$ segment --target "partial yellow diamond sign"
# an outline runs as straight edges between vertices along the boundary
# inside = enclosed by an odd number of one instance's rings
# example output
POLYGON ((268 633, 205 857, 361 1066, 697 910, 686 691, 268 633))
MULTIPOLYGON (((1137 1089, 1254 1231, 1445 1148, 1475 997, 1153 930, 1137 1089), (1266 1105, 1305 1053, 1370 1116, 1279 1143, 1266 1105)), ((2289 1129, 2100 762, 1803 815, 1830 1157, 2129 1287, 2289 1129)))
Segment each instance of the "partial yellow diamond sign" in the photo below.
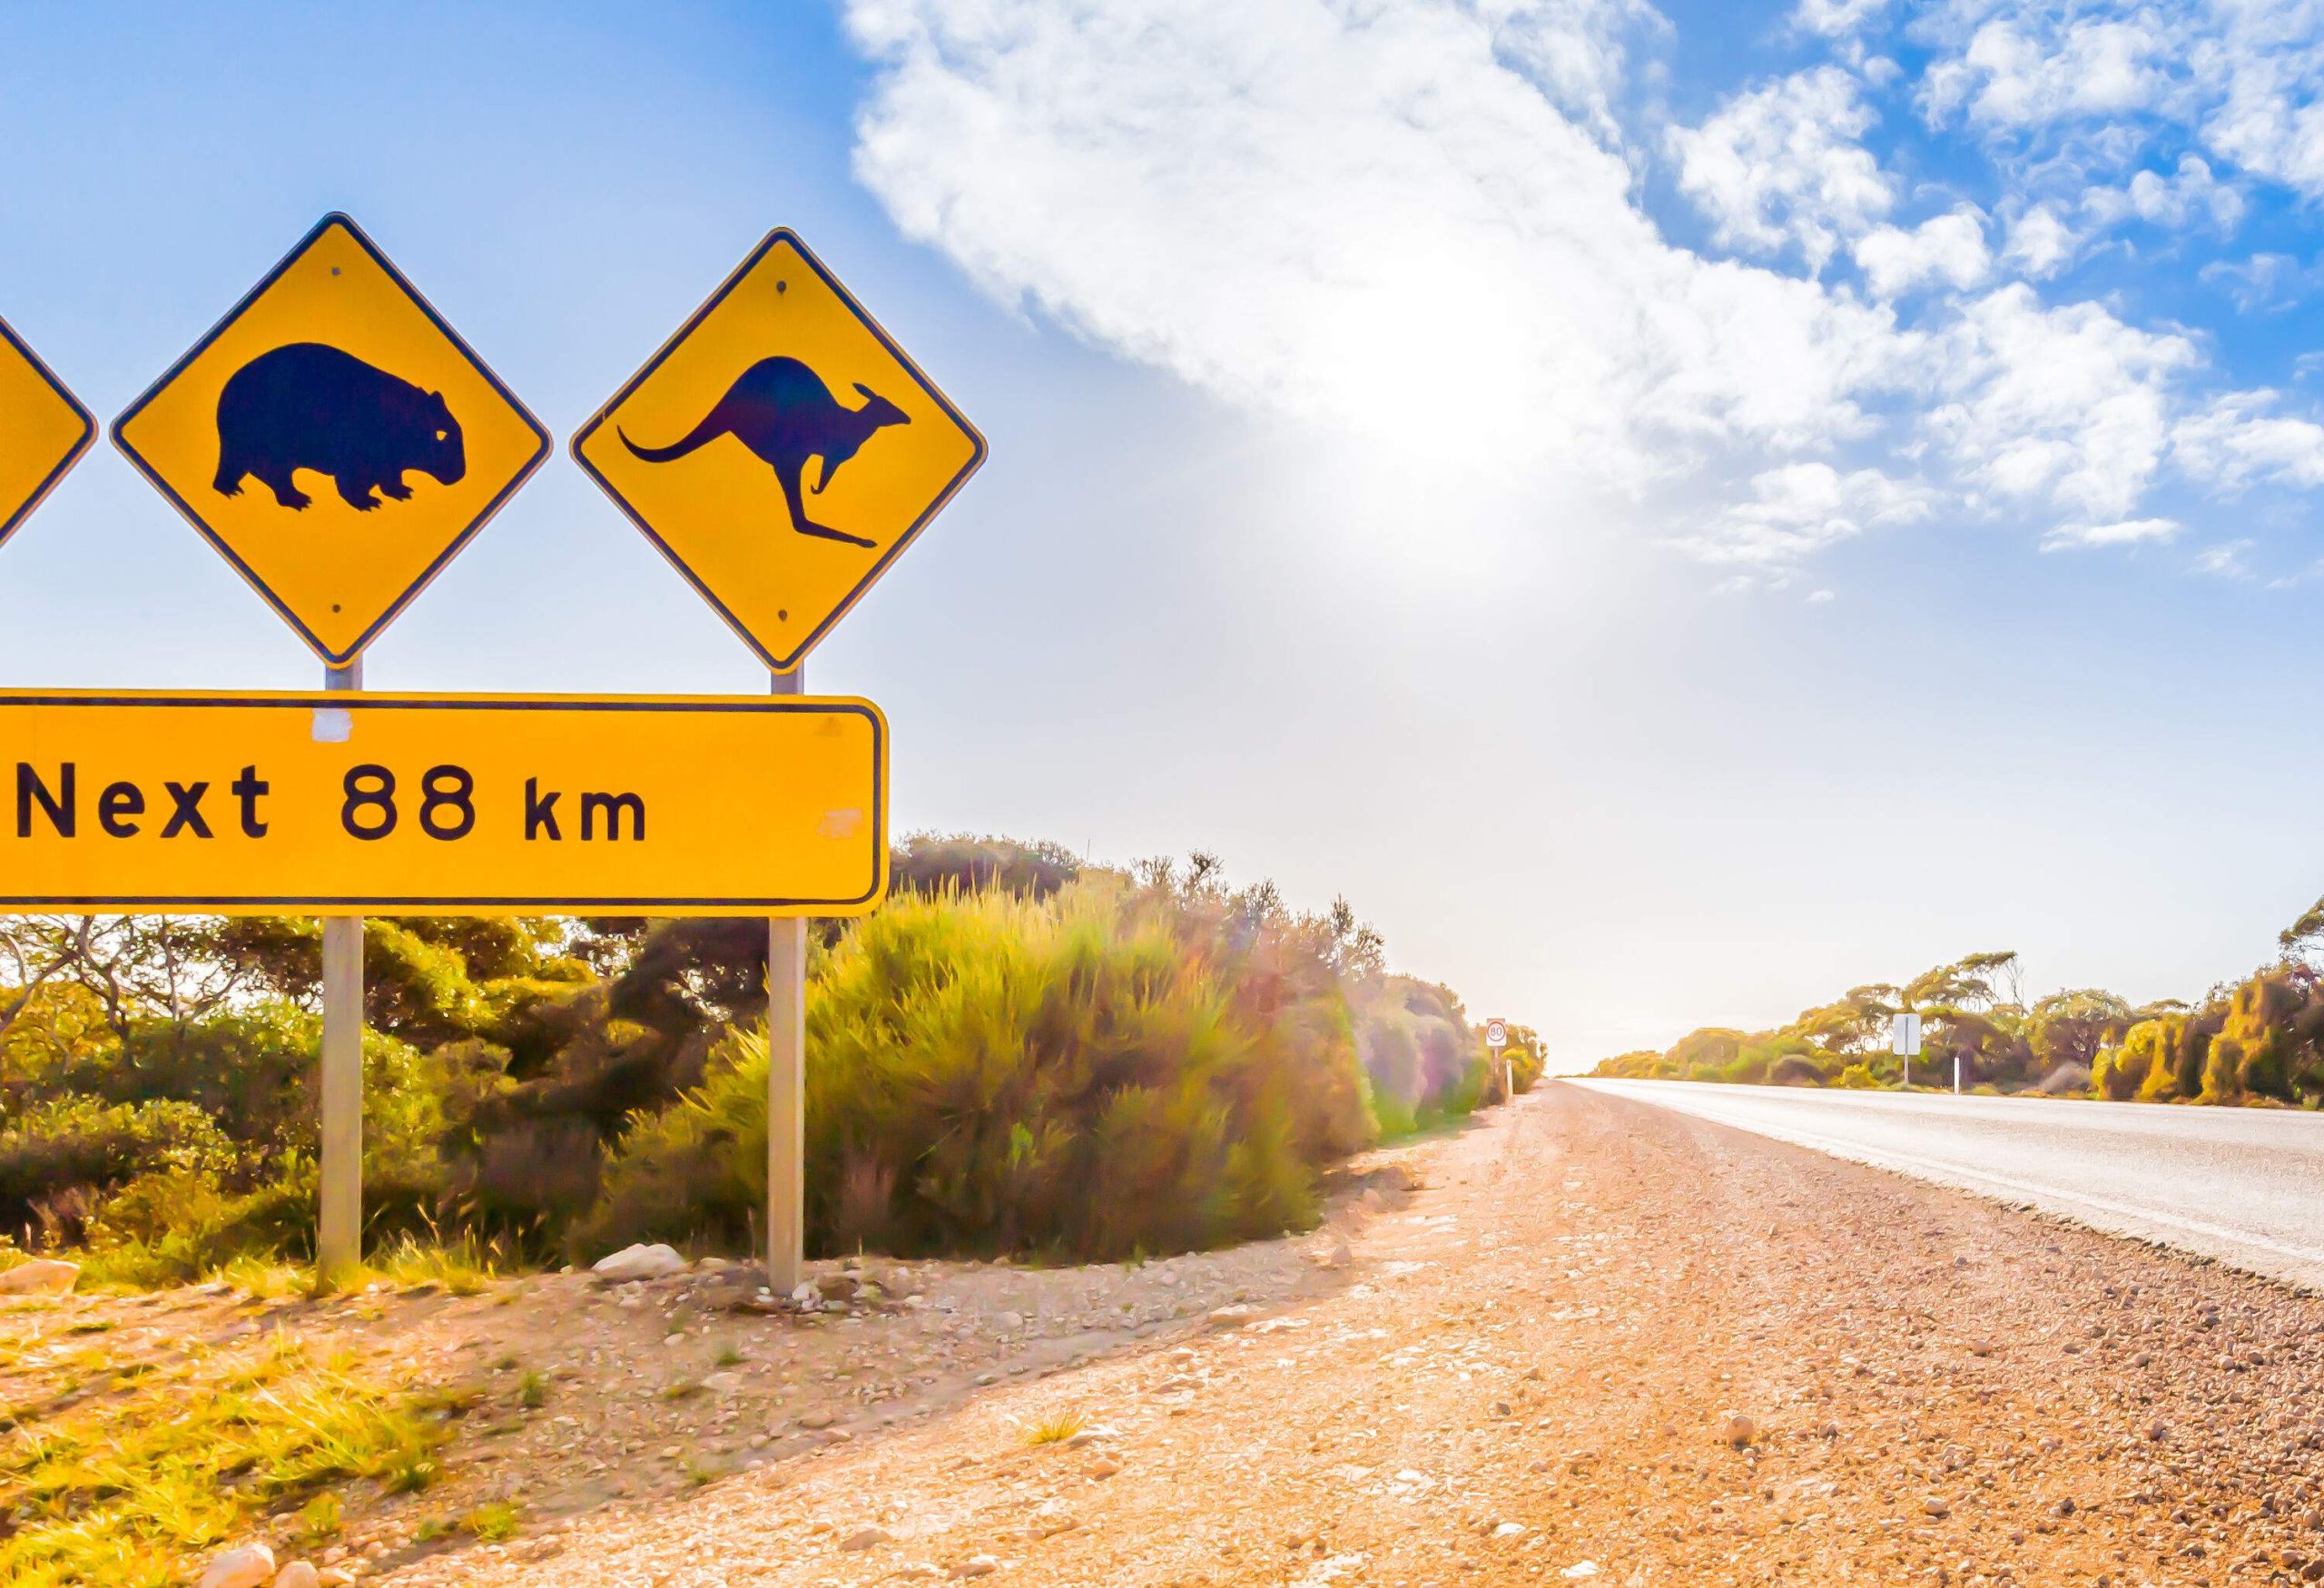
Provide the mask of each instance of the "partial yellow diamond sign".
POLYGON ((95 434, 94 418, 4 321, 0 321, 0 543, 5 541, 87 449, 95 434))
POLYGON ((114 442, 328 663, 351 661, 425 587, 539 465, 550 448, 547 431, 350 219, 335 213, 322 221, 234 310, 113 423, 114 442))
POLYGON ((774 672, 791 672, 983 462, 983 438, 792 232, 771 234, 652 360, 572 439, 576 459, 774 672))

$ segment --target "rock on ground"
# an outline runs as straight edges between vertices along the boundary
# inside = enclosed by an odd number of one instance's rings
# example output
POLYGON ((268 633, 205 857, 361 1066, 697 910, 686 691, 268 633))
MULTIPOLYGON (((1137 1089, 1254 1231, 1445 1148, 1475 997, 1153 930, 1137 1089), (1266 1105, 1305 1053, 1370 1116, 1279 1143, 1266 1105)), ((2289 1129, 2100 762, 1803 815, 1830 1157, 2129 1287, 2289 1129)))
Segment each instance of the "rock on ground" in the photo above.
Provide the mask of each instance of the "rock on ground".
POLYGON ((78 1264, 58 1259, 34 1258, 0 1272, 0 1295, 62 1295, 74 1291, 80 1270, 78 1264))
POLYGON ((275 1576, 275 1558, 271 1549, 262 1543, 238 1546, 213 1559, 199 1580, 198 1588, 264 1588, 275 1576))
POLYGON ((592 1266, 592 1273, 608 1284, 662 1278, 686 1272, 687 1261, 669 1245, 658 1244, 636 1244, 605 1257, 592 1266))

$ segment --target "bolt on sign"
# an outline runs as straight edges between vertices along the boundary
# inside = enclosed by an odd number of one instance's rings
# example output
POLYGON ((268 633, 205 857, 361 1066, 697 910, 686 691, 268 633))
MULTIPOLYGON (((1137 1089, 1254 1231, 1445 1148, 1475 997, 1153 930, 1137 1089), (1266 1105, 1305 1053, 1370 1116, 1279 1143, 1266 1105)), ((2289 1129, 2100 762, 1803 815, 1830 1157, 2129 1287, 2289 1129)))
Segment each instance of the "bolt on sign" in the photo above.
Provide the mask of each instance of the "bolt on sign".
POLYGON ((5 541, 87 449, 95 435, 93 416, 4 321, 0 321, 0 543, 5 541))
POLYGON ((532 697, 336 693, 225 695, 45 691, 0 694, 0 911, 500 914, 575 910, 622 914, 849 916, 869 912, 887 881, 887 724, 869 701, 827 697, 532 697))
POLYGON ((547 457, 551 441, 537 421, 350 218, 335 213, 322 220, 253 291, 113 422, 115 445, 330 665, 348 664, 419 594, 547 457))
POLYGON ((682 328, 573 438, 572 455, 774 672, 790 672, 898 557, 986 458, 984 439, 789 229, 773 232, 682 328))

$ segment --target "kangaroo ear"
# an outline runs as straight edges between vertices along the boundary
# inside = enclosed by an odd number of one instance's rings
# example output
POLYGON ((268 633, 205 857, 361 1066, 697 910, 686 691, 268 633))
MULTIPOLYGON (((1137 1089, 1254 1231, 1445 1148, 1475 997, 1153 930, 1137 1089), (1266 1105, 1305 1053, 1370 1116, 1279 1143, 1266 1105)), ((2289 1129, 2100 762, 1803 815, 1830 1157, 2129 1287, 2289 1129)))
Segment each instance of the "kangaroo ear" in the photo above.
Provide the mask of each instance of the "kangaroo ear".
POLYGON ((859 394, 868 399, 878 400, 878 395, 866 385, 861 382, 855 382, 852 387, 859 394))

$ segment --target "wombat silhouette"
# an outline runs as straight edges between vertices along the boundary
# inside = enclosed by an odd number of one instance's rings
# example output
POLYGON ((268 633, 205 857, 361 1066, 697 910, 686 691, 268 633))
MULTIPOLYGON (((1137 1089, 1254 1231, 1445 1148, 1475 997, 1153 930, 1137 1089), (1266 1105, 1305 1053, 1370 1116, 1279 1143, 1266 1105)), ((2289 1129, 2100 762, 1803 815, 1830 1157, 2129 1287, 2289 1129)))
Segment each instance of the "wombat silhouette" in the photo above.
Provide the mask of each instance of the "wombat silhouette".
POLYGON ((860 409, 846 409, 811 367, 795 359, 780 356, 760 360, 743 372, 702 420, 682 439, 665 448, 642 447, 618 430, 624 444, 639 459, 657 464, 683 458, 722 436, 731 435, 775 471, 796 532, 870 548, 877 542, 818 524, 808 518, 800 481, 808 459, 820 457, 822 464, 812 490, 820 496, 836 473, 880 428, 910 423, 908 415, 860 382, 853 388, 866 401, 860 409))
POLYGON ((324 343, 303 342, 281 346, 252 359, 226 381, 217 407, 220 461, 212 488, 226 497, 238 496, 245 477, 256 476, 283 507, 303 510, 313 499, 293 483, 293 470, 302 469, 331 476, 343 500, 360 512, 375 509, 380 497, 398 502, 411 498, 402 476, 416 469, 448 486, 462 479, 466 470, 463 434, 443 398, 324 343))

